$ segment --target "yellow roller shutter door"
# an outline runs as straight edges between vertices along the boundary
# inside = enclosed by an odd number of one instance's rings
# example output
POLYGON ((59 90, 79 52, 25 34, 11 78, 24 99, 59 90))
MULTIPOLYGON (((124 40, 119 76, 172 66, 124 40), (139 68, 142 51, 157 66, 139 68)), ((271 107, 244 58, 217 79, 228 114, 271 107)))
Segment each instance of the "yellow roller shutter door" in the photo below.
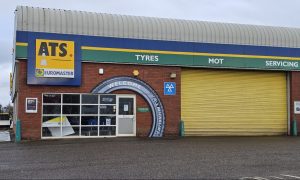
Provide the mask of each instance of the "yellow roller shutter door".
POLYGON ((287 101, 286 78, 286 74, 282 72, 245 71, 229 70, 183 69, 181 80, 181 108, 182 118, 185 123, 185 134, 188 136, 207 135, 205 136, 232 135, 278 135, 287 133, 287 101))

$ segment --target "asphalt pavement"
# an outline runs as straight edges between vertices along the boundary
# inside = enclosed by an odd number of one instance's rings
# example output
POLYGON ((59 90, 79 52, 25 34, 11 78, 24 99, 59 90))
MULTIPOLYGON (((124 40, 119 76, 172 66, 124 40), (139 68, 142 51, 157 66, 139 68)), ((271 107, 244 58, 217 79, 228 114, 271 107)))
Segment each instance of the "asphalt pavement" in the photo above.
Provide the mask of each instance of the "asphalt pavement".
POLYGON ((18 143, 10 142, 4 142, 0 143, 0 178, 3 179, 79 179, 300 179, 300 137, 199 137, 195 138, 159 139, 123 138, 80 139, 48 140, 18 143))

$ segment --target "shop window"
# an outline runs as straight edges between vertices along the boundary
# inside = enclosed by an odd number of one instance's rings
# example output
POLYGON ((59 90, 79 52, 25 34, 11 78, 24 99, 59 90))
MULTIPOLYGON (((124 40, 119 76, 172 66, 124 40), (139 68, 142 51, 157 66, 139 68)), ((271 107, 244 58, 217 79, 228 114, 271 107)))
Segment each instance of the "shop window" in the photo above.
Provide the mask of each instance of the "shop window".
POLYGON ((98 116, 82 116, 81 119, 81 125, 90 126, 98 125, 98 116))
POLYGON ((116 125, 116 117, 114 116, 101 116, 100 119, 100 125, 116 125))
POLYGON ((50 121, 49 122, 49 123, 52 122, 60 122, 61 120, 61 116, 43 116, 42 121, 43 119, 43 123, 46 122, 50 121))
POLYGON ((114 126, 101 126, 99 129, 99 135, 102 136, 112 136, 116 135, 116 127, 114 126))
POLYGON ((80 116, 63 116, 64 122, 63 120, 61 124, 62 126, 62 136, 80 136, 80 116))
POLYGON ((74 132, 73 134, 67 135, 68 136, 80 136, 80 127, 76 126, 72 126, 72 128, 74 132))
POLYGON ((89 127, 81 127, 81 135, 84 136, 98 136, 98 126, 93 126, 89 127))
POLYGON ((79 104, 80 102, 80 94, 63 94, 63 103, 72 104, 79 104))
POLYGON ((67 116, 67 118, 71 126, 79 126, 80 124, 80 116, 67 116))
POLYGON ((107 114, 108 115, 112 114, 116 114, 116 105, 100 105, 100 114, 107 114))
POLYGON ((60 104, 61 102, 61 94, 44 94, 43 97, 43 103, 60 104))
POLYGON ((80 114, 80 106, 78 105, 63 105, 63 114, 80 114))
POLYGON ((82 109, 80 110, 82 110, 82 114, 98 114, 98 106, 96 105, 82 105, 82 109))
POLYGON ((116 136, 116 95, 107 95, 85 94, 57 94, 51 93, 49 94, 43 94, 42 129, 42 137, 49 137, 86 136, 116 136))
POLYGON ((61 105, 44 105, 43 108, 43 114, 61 114, 61 105))
POLYGON ((100 95, 100 104, 116 104, 116 95, 100 95))
POLYGON ((61 137, 61 123, 62 119, 61 116, 43 116, 42 129, 42 133, 43 137, 61 137))
POLYGON ((42 136, 45 137, 61 137, 61 127, 50 127, 52 128, 46 127, 42 127, 42 136), (54 134, 49 130, 55 130, 53 131, 58 132, 54 134))
POLYGON ((94 95, 84 94, 82 96, 82 104, 98 104, 98 95, 94 95))

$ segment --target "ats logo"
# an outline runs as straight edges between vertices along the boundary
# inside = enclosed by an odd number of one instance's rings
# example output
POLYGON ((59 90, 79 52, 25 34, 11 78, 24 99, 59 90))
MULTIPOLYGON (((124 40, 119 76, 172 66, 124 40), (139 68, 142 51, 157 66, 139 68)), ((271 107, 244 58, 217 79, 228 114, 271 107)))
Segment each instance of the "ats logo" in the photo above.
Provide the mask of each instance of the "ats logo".
POLYGON ((74 54, 74 41, 49 40, 41 39, 36 39, 36 55, 35 72, 35 76, 38 77, 43 77, 74 78, 74 69, 75 65, 74 54))

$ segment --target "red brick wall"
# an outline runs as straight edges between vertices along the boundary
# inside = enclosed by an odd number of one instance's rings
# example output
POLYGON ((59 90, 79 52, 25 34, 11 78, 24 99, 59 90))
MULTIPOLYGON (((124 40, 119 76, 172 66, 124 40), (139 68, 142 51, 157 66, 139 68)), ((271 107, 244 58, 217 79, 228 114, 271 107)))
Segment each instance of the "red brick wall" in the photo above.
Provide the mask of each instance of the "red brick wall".
MULTIPOLYGON (((294 118, 294 101, 300 101, 300 72, 290 72, 290 114, 291 112, 290 119, 290 120, 292 126, 292 121, 294 118)), ((296 116, 297 122, 297 126, 298 132, 300 132, 299 127, 300 129, 300 114, 299 114, 297 115, 296 116)), ((290 128, 292 128, 291 125, 290 128)))
MULTIPOLYGON (((159 95, 164 105, 166 116, 165 136, 177 136, 181 113, 180 115, 180 77, 181 67, 163 67, 159 66, 137 65, 104 64, 96 63, 82 63, 82 83, 80 87, 61 86, 27 85, 27 61, 23 60, 20 60, 19 76, 19 90, 18 117, 21 121, 22 129, 22 139, 40 139, 41 135, 41 111, 42 93, 90 93, 98 84, 107 79, 116 76, 131 76, 134 69, 138 70, 140 74, 139 74, 138 78, 149 84, 159 95), (26 97, 38 97, 38 113, 34 114, 29 114, 25 113, 25 101, 26 97), (175 96, 163 96, 163 82, 170 81, 176 82, 177 88, 177 92, 175 96), (170 79, 169 74, 174 71, 178 76, 174 79, 170 79), (104 68, 104 75, 99 75, 98 72, 99 68, 104 68)), ((152 120, 152 116, 150 112, 147 113, 137 112, 137 136, 143 137, 148 135, 151 128, 152 120)), ((137 93, 137 107, 148 107, 147 102, 137 93)), ((129 91, 118 91, 112 93, 132 94, 136 94, 136 93, 129 91)))

